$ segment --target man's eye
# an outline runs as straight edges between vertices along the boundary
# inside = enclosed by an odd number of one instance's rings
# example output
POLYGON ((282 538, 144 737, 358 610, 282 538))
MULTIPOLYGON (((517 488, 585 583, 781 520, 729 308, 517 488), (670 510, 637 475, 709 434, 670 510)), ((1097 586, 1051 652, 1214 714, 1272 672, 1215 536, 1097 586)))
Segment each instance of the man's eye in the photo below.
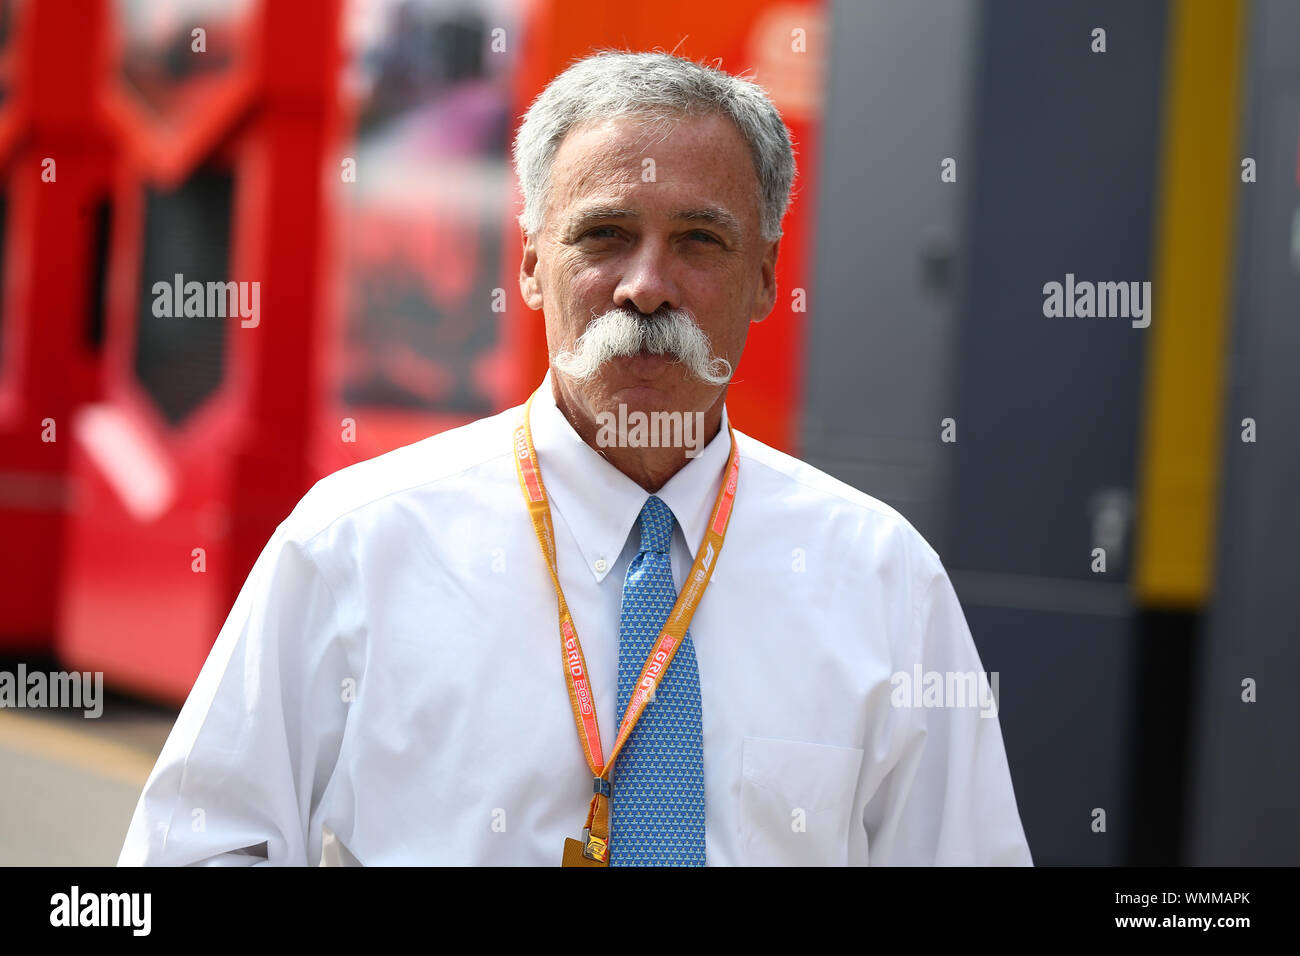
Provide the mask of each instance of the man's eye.
POLYGON ((699 239, 709 243, 716 243, 719 241, 713 236, 707 232, 699 231, 694 231, 689 234, 692 239, 699 239))
POLYGON ((616 234, 616 229, 613 227, 598 227, 583 234, 583 238, 613 238, 616 234))

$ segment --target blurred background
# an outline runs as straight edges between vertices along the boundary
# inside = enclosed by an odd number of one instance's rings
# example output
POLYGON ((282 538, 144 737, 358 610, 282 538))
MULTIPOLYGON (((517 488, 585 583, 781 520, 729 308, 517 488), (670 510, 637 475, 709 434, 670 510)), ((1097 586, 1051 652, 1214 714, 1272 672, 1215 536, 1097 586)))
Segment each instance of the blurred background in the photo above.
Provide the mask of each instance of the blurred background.
POLYGON ((800 173, 779 260, 780 304, 753 333, 727 404, 737 426, 897 507, 938 550, 956 585, 986 670, 1000 672, 1001 723, 1026 834, 1037 864, 1300 864, 1297 550, 1300 516, 1300 5, 1286 0, 825 0, 98 0, 0 0, 0 629, 0 669, 101 671, 110 693, 98 720, 70 710, 0 708, 0 864, 113 864, 145 777, 259 550, 311 483, 337 468, 520 403, 545 373, 543 324, 518 297, 518 193, 507 155, 519 117, 550 78, 592 48, 664 49, 750 76, 768 90, 795 137, 800 173), (1044 316, 1045 283, 1151 281, 1151 322, 1044 316), (259 282, 256 319, 157 315, 155 282, 259 282))

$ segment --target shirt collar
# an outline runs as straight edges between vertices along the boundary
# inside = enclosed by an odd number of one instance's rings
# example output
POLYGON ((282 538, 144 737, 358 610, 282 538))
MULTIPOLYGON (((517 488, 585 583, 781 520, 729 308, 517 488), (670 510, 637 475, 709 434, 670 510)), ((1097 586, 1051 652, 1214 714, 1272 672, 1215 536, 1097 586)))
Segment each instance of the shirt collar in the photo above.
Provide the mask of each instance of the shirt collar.
MULTIPOLYGON (((552 505, 572 531, 589 571, 599 583, 614 567, 649 493, 584 442, 556 405, 552 389, 552 374, 549 369, 532 403, 531 429, 544 483, 552 505)), ((669 506, 683 535, 693 561, 721 485, 730 450, 727 409, 724 403, 719 431, 699 455, 689 461, 655 494, 669 506)))

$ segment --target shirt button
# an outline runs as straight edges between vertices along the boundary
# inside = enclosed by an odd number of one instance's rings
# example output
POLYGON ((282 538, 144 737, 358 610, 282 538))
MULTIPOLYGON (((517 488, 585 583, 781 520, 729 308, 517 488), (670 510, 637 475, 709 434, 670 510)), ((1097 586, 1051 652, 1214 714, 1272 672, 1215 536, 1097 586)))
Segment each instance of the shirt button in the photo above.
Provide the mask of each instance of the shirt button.
POLYGON ((606 560, 602 558, 595 561, 593 566, 595 571, 598 573, 604 573, 608 566, 606 560))

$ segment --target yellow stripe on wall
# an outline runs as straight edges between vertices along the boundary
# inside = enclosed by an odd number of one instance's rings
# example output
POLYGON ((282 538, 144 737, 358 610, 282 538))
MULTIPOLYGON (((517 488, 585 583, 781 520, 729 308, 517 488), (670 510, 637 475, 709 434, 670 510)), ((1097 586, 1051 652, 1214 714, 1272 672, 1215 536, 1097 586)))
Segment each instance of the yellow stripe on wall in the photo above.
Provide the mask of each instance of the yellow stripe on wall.
POLYGON ((1237 190, 1252 187, 1241 182, 1238 137, 1239 92, 1248 9, 1246 0, 1170 0, 1166 58, 1164 125, 1159 169, 1151 318, 1144 385, 1144 417, 1139 459, 1135 587, 1139 604, 1150 607, 1195 609, 1205 604, 1211 593, 1224 396, 1237 190))
POLYGON ((0 764, 7 749, 33 757, 62 764, 69 767, 142 789, 156 761, 140 751, 89 732, 74 729, 46 718, 21 715, 7 709, 0 711, 0 764))

